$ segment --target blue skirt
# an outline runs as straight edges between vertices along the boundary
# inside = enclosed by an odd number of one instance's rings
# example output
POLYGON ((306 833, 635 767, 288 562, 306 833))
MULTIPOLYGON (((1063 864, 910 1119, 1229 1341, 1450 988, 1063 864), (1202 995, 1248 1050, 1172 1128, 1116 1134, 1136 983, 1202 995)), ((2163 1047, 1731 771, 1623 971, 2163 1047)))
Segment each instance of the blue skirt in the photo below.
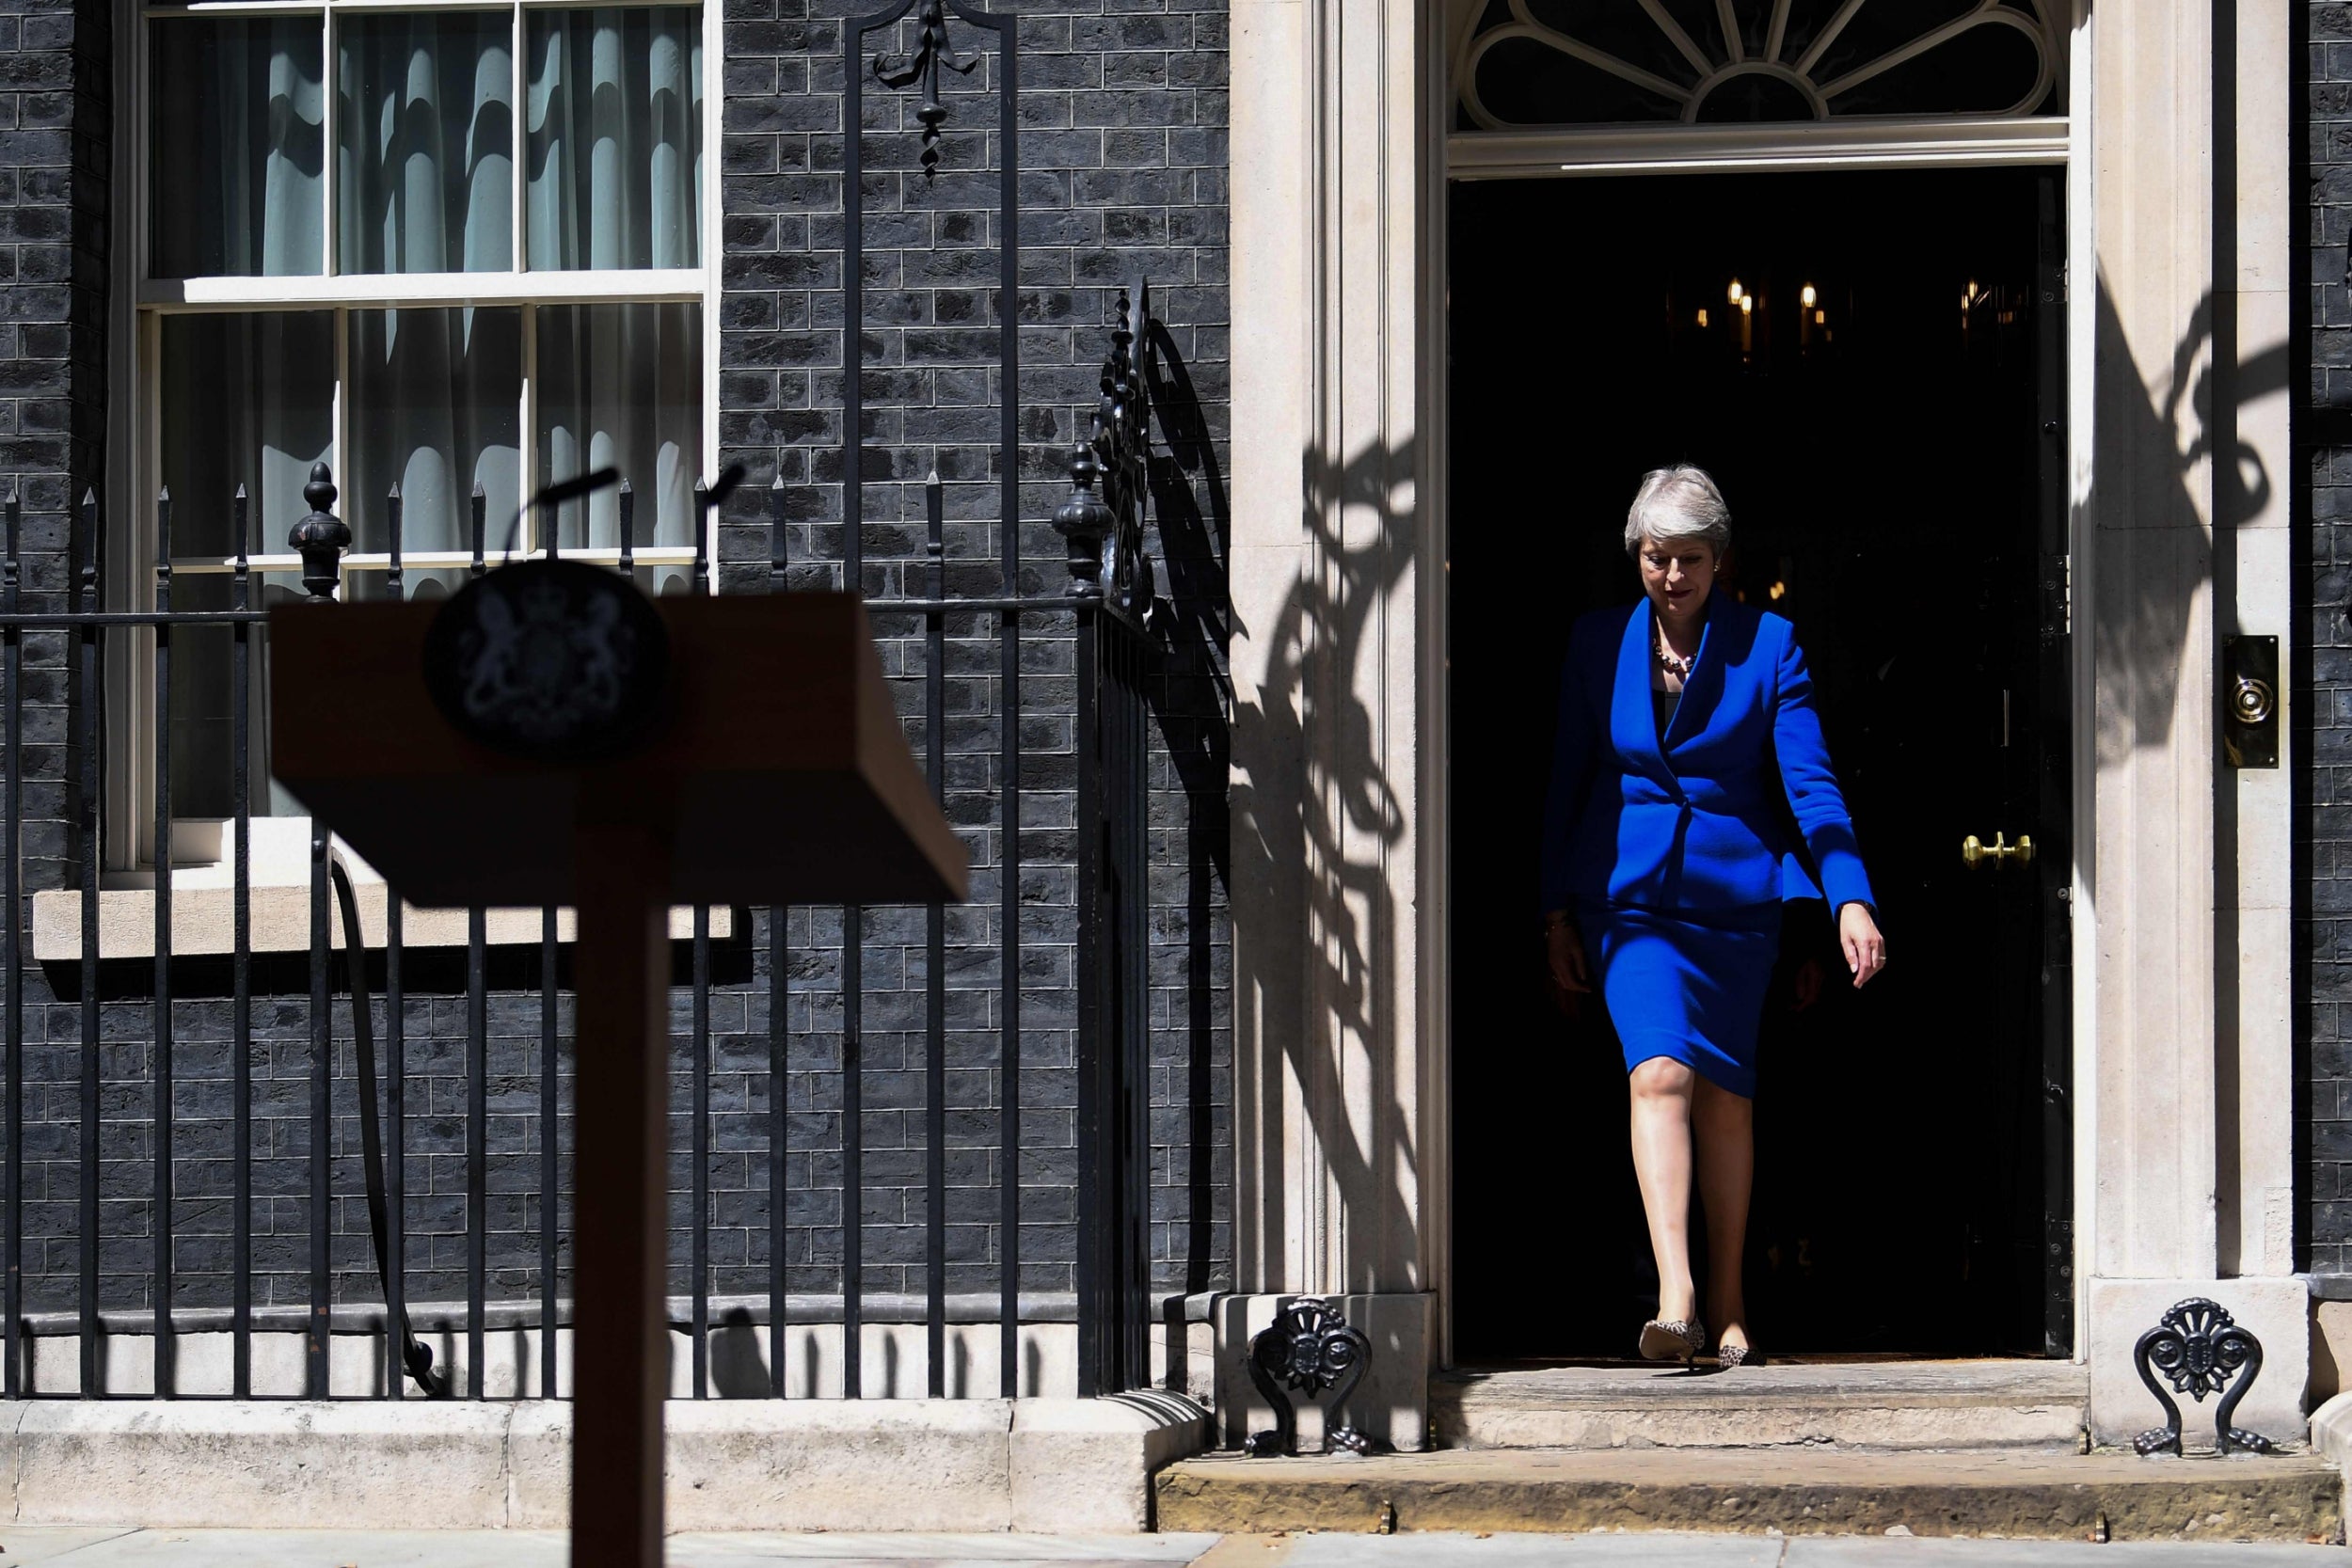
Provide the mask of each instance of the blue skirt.
POLYGON ((1678 1061, 1718 1086, 1747 1099, 1755 1095, 1756 1048, 1761 1014, 1777 956, 1782 912, 1779 902, 1723 911, 1661 911, 1629 904, 1588 900, 1579 903, 1581 933, 1629 1071, 1644 1061, 1661 1056, 1678 1061))

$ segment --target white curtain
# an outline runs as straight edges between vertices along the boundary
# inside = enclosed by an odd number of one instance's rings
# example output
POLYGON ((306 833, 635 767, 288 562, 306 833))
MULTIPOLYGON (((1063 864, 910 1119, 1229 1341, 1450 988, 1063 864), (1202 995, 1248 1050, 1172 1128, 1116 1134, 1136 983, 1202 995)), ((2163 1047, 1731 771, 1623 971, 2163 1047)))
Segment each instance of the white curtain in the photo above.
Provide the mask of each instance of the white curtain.
MULTIPOLYGON (((538 457, 544 480, 557 480, 612 466, 634 489, 633 527, 637 545, 684 546, 692 544, 692 493, 701 450, 701 308, 690 303, 543 307, 537 309, 538 457)), ((608 490, 559 509, 560 542, 568 548, 618 545, 618 492, 608 490)))
MULTIPOLYGON (((333 317, 329 312, 167 316, 163 323, 160 443, 164 483, 173 499, 172 552, 178 556, 227 556, 235 550, 233 494, 241 484, 248 495, 248 553, 284 553, 292 528, 310 510, 302 494, 314 463, 332 460, 333 317)), ((184 628, 174 642, 170 699, 174 816, 225 818, 232 814, 231 639, 225 630, 184 628)), ((268 777, 265 639, 256 637, 247 694, 253 814, 287 814, 300 810, 268 777)), ((232 582, 225 576, 183 574, 174 582, 175 608, 227 609, 232 582)), ((252 604, 297 593, 292 578, 263 580, 256 574, 252 604)))
POLYGON ((693 7, 530 12, 528 40, 526 225, 528 263, 532 269, 680 268, 700 265, 703 60, 700 9, 693 7))
POLYGON ((322 31, 317 17, 157 21, 152 27, 151 268, 158 277, 312 275, 324 270, 324 90, 322 31))
POLYGON ((345 17, 338 22, 338 270, 343 273, 501 271, 513 268, 513 55, 511 17, 505 13, 419 13, 406 15, 345 17))
MULTIPOLYGON (((470 494, 476 483, 485 488, 488 549, 498 550, 520 498, 521 310, 514 307, 354 310, 349 317, 350 484, 345 516, 354 528, 358 550, 377 554, 389 548, 387 492, 397 482, 402 492, 404 552, 470 548, 470 494)), ((411 571, 407 587, 414 594, 432 577, 411 571)))

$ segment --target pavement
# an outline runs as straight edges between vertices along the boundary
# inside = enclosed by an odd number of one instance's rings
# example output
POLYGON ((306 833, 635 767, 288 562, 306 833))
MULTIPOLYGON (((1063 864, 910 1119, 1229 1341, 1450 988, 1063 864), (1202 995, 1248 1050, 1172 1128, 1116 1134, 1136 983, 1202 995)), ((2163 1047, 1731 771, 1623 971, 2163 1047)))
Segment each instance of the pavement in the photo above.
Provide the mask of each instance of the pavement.
MULTIPOLYGON (((675 1568, 753 1568, 794 1561, 824 1568, 2352 1568, 2352 1548, 2282 1544, 2068 1542, 1653 1532, 1559 1535, 1407 1533, 1391 1536, 1320 1533, 1278 1536, 1185 1535, 1072 1537, 982 1534, 745 1534, 674 1535, 667 1560, 675 1568)), ((46 1562, 63 1568, 566 1568, 566 1537, 560 1531, 167 1530, 52 1527, 0 1527, 0 1566, 46 1562)))

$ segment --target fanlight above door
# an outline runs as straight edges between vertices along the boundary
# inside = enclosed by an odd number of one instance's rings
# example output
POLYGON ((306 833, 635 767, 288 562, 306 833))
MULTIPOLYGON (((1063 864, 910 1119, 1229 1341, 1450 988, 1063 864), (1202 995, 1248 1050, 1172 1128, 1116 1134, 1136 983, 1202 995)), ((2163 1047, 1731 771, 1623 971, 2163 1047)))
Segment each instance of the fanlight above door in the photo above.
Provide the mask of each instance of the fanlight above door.
POLYGON ((1858 116, 2009 118, 2061 112, 2062 0, 1470 0, 1477 14, 1455 34, 1454 71, 1461 129, 1677 120, 1685 123, 1812 120, 1858 116))

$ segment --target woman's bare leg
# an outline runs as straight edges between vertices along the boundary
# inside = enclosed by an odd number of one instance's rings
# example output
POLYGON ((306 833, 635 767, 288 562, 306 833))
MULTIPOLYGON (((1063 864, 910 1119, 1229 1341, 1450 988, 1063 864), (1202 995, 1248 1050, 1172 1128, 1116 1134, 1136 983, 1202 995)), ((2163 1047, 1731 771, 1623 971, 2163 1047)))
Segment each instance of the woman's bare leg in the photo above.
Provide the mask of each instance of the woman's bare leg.
POLYGON ((1719 1343, 1747 1344, 1742 1272, 1745 1235, 1753 1181, 1753 1101, 1700 1078, 1692 1095, 1692 1117, 1695 1136, 1697 1182, 1707 1227, 1709 1266, 1708 1302, 1705 1316, 1719 1343))
POLYGON ((1694 1315, 1695 1300, 1689 1253, 1689 1216, 1692 1194, 1693 1072, 1680 1062, 1655 1056, 1637 1065, 1629 1074, 1631 1149, 1660 1280, 1660 1320, 1687 1321, 1694 1315))

